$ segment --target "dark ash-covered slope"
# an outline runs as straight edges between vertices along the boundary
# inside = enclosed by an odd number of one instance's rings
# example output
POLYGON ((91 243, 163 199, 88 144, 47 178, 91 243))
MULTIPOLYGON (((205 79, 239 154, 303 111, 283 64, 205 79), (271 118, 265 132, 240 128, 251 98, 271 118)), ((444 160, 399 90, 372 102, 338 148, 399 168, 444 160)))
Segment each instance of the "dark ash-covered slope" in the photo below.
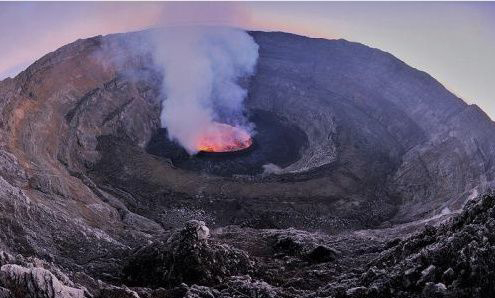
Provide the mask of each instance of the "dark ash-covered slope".
MULTIPOLYGON (((282 144, 295 144, 283 159, 269 147, 217 163, 192 159, 186 163, 181 148, 165 141, 163 150, 153 151, 150 141, 159 136, 161 78, 147 49, 146 31, 79 40, 43 57, 15 78, 0 81, 0 250, 4 251, 0 260, 0 296, 8 297, 137 297, 313 297, 375 295, 377 290, 383 295, 415 297, 426 291, 481 296, 492 293, 493 285, 481 278, 478 284, 465 285, 469 271, 488 278, 492 273, 467 260, 468 264, 432 259, 409 259, 412 254, 447 241, 434 228, 402 242, 392 239, 405 237, 425 224, 442 220, 462 208, 466 200, 486 191, 494 179, 495 125, 476 105, 467 105, 424 72, 413 69, 386 52, 343 40, 312 39, 284 33, 251 32, 260 49, 256 75, 241 82, 249 89, 245 110, 251 118, 262 117, 270 126, 259 122, 260 140, 290 132, 282 144), (407 286, 397 279, 410 265, 415 268, 407 286), (433 278, 418 280, 426 265, 434 265, 433 278), (454 271, 452 279, 441 279, 448 266, 454 271), (421 243, 400 255, 397 250, 417 242, 421 243), (265 162, 277 164, 266 172, 259 166, 265 162), (151 269, 161 277, 151 278, 141 271, 151 269), (126 289, 122 284, 140 288, 126 289)), ((458 243, 456 251, 474 249, 473 255, 492 249, 491 229, 480 229, 484 235, 458 243), (478 246, 467 241, 481 241, 478 246)), ((489 198, 469 206, 464 213, 475 212, 481 228, 493 220, 489 198)), ((467 230, 449 224, 441 231, 462 237, 467 230)))

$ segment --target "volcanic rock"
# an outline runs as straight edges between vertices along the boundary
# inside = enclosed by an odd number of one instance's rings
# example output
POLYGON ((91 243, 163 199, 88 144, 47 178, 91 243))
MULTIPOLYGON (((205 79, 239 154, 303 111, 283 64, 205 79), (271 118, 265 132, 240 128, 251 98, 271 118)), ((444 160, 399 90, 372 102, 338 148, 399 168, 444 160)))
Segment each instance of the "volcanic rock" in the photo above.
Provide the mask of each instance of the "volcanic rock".
POLYGON ((288 229, 287 231, 281 232, 276 232, 273 238, 275 238, 273 246, 275 253, 292 256, 295 256, 315 262, 326 262, 334 260, 339 253, 335 249, 328 247, 323 244, 317 244, 322 242, 317 236, 299 231, 288 229))
POLYGON ((80 39, 44 56, 17 76, 0 81, 0 297, 232 297, 418 297, 436 295, 447 297, 495 297, 494 244, 495 213, 493 192, 495 168, 495 125, 477 105, 468 105, 427 74, 411 67, 386 52, 344 40, 313 39, 279 32, 249 32, 260 48, 255 76, 241 79, 249 92, 245 102, 246 115, 258 128, 251 151, 234 156, 188 156, 181 147, 166 138, 166 130, 160 127, 160 103, 167 95, 162 92, 162 73, 154 66, 147 31, 80 39))
POLYGON ((225 244, 219 244, 208 240, 209 230, 202 221, 188 221, 184 228, 174 233, 169 238, 151 244, 137 251, 131 258, 130 262, 124 269, 128 284, 136 286, 167 287, 176 286, 182 283, 205 285, 211 285, 222 283, 225 278, 229 276, 248 273, 252 269, 252 265, 247 254, 241 250, 229 246, 225 244))
POLYGON ((435 229, 429 228, 420 233, 402 241, 396 246, 383 252, 372 264, 387 271, 382 274, 371 279, 363 280, 366 285, 376 287, 384 297, 419 297, 422 289, 426 297, 442 295, 449 297, 490 297, 495 294, 494 273, 491 268, 495 265, 493 255, 495 251, 493 227, 495 223, 495 197, 491 195, 485 195, 478 201, 473 200, 469 202, 462 213, 435 229), (406 285, 400 282, 404 275, 411 279, 406 285), (401 294, 392 295, 392 291, 396 291, 401 289, 401 294), (410 274, 415 271, 420 271, 420 274, 410 274), (417 268, 411 271, 410 267, 417 268))

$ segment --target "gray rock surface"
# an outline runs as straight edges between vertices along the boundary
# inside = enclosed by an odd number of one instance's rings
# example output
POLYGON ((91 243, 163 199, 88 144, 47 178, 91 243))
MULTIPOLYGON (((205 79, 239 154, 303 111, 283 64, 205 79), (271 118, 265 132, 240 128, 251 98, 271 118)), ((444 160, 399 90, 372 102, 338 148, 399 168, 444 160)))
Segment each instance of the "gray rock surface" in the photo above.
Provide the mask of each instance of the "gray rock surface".
POLYGON ((2 266, 0 269, 0 283, 9 289, 11 293, 15 293, 15 296, 25 297, 46 298, 81 298, 88 297, 84 292, 84 290, 70 287, 64 285, 48 270, 40 268, 27 268, 16 265, 7 264, 2 266))

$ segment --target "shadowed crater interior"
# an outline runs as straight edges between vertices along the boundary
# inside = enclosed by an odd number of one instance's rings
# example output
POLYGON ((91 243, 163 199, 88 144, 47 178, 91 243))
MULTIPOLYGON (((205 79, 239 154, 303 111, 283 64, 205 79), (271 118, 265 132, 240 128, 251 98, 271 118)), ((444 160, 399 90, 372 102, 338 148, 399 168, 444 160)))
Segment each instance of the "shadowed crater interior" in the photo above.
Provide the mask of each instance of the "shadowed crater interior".
POLYGON ((243 175, 254 175, 263 173, 263 165, 272 164, 282 167, 286 167, 300 158, 300 153, 308 144, 308 140, 304 132, 296 126, 292 125, 285 120, 269 112, 258 110, 251 111, 250 119, 256 126, 256 132, 253 137, 254 142, 250 148, 238 152, 216 153, 209 153, 201 152, 191 157, 178 143, 169 140, 166 129, 158 129, 151 139, 147 147, 147 152, 154 155, 169 158, 175 166, 188 170, 195 171, 222 176, 243 175))

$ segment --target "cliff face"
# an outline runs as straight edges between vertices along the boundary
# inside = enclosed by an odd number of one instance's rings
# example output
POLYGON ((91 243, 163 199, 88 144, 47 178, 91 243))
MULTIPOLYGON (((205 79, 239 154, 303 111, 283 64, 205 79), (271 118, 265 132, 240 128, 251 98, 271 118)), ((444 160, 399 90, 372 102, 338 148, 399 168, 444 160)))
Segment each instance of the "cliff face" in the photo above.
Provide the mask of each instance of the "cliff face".
MULTIPOLYGON (((338 232, 374 227, 383 240, 408 233, 425 219, 438 214, 459 210, 467 199, 485 191, 494 180, 495 124, 476 106, 466 104, 425 73, 415 70, 387 53, 348 41, 313 39, 282 33, 251 32, 261 49, 256 75, 246 81, 249 92, 246 104, 248 114, 264 115, 303 134, 299 155, 276 175, 221 177, 179 168, 174 165, 173 156, 151 155, 147 146, 159 128, 161 74, 154 67, 146 46, 146 31, 79 40, 43 57, 15 78, 0 81, 0 251, 40 258, 70 270, 72 278, 88 287, 99 288, 87 280, 100 277, 109 283, 123 281, 122 271, 132 251, 158 237, 171 228, 178 228, 191 219, 204 220, 209 227, 241 225, 230 232, 212 233, 221 241, 246 237, 257 243, 255 249, 267 266, 283 266, 270 255, 264 259, 262 252, 273 248, 258 241, 281 238, 288 231, 255 230, 294 227, 304 230, 338 232), (405 225, 381 230, 400 223, 405 225)), ((321 257, 328 263, 334 253, 327 251, 338 239, 340 252, 352 259, 359 253, 359 247, 371 247, 369 252, 356 266, 362 266, 374 256, 373 250, 382 249, 382 242, 351 233, 328 240, 310 237, 309 244, 284 242, 291 255, 310 263, 321 257), (325 247, 314 252, 317 242, 325 247)), ((270 295, 279 281, 247 272, 271 284, 261 285, 254 281, 228 280, 233 285, 260 288, 270 295)), ((49 274, 8 266, 4 285, 0 275, 0 294, 18 275, 49 274)), ((230 248, 220 249, 216 245, 211 259, 228 262, 230 248)), ((65 282, 66 291, 87 295, 72 289, 73 283, 65 282)), ((322 279, 308 276, 317 280, 310 290, 323 286, 322 279)), ((26 265, 26 260, 17 260, 1 263, 26 265)), ((139 254, 132 259, 139 263, 139 254)))
POLYGON ((254 34, 261 47, 257 74, 253 80, 249 105, 279 112, 298 125, 308 134, 310 145, 303 154, 303 158, 287 168, 293 170, 306 169, 328 164, 342 164, 356 179, 352 190, 362 185, 369 189, 371 185, 386 186, 383 195, 389 196, 402 206, 394 221, 406 221, 419 218, 432 211, 444 208, 457 209, 476 186, 484 189, 485 184, 493 180, 493 168, 495 125, 477 106, 466 104, 447 90, 427 74, 412 68, 387 53, 343 40, 310 40, 281 33, 267 34, 254 34))

